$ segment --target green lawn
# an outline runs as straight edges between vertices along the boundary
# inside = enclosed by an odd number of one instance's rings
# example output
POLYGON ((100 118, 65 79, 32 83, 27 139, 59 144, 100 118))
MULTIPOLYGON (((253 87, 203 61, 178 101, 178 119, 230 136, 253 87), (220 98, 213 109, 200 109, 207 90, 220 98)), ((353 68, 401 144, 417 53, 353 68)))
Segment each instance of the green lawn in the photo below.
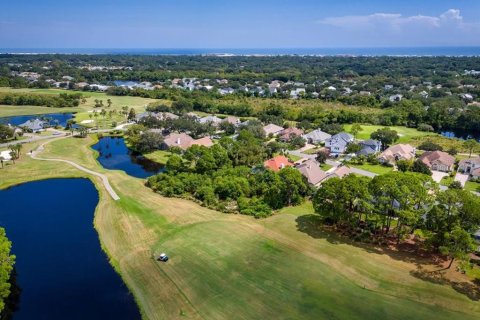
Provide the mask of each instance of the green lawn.
POLYGON ((321 164, 320 167, 322 170, 327 171, 332 168, 332 166, 325 163, 323 164, 321 164))
POLYGON ((162 150, 156 150, 156 151, 149 153, 143 154, 145 157, 146 158, 158 163, 164 164, 168 161, 169 157, 173 154, 171 152, 162 150))
POLYGON ((467 181, 465 185, 464 189, 470 191, 480 192, 480 183, 477 182, 467 181))
MULTIPOLYGON (((438 136, 438 134, 427 132, 418 131, 417 129, 398 126, 392 126, 388 128, 395 130, 399 134, 400 138, 396 143, 409 143, 412 139, 416 137, 429 136, 438 136)), ((384 128, 384 126, 372 125, 362 125, 363 130, 357 134, 357 139, 363 140, 370 139, 370 135, 375 131, 379 129, 384 128)), ((347 124, 343 126, 346 132, 350 132, 352 125, 347 124)))
POLYGON ((366 163, 362 165, 349 164, 349 166, 364 170, 375 173, 381 175, 381 174, 385 174, 393 171, 393 167, 389 167, 378 164, 379 165, 374 165, 367 163, 366 163))

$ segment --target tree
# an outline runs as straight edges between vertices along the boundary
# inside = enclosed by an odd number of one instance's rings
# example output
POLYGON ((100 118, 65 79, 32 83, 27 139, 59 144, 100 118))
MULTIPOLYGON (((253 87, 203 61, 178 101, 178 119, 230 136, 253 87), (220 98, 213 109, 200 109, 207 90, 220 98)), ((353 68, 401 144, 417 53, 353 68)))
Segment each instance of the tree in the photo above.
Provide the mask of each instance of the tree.
POLYGON ((439 247, 440 251, 444 254, 450 256, 451 258, 450 262, 447 268, 451 267, 455 259, 462 259, 466 258, 467 254, 475 250, 475 244, 470 234, 457 225, 451 232, 445 233, 443 245, 439 247))
POLYGON ((224 122, 221 122, 219 127, 220 129, 220 130, 224 131, 226 135, 232 135, 235 133, 236 129, 234 125, 233 124, 226 121, 222 121, 224 122))
POLYGON ((352 125, 350 132, 354 137, 356 141, 357 138, 357 134, 362 131, 363 131, 363 129, 360 124, 356 123, 352 125))
POLYGON ((398 134, 395 130, 391 130, 390 128, 381 128, 371 134, 371 138, 374 139, 381 141, 382 143, 383 148, 385 148, 395 142, 399 139, 399 135, 398 134))
POLYGON ((284 204, 289 206, 293 205, 297 205, 303 202, 304 198, 309 191, 309 187, 307 183, 302 175, 298 170, 291 167, 288 167, 283 169, 278 173, 281 181, 280 190, 280 195, 282 199, 284 204))
POLYGON ((136 113, 134 109, 132 108, 131 108, 128 114, 128 120, 132 121, 135 120, 136 116, 136 113))
POLYGON ((460 181, 453 181, 448 187, 451 189, 463 189, 462 185, 460 181))
POLYGON ((0 141, 3 141, 13 137, 14 133, 14 130, 8 126, 3 124, 0 124, 0 141))
POLYGON ((352 153, 355 154, 361 150, 362 148, 361 144, 351 143, 347 146, 346 151, 347 155, 348 154, 352 153))
POLYGON ((315 160, 321 164, 324 164, 328 158, 328 156, 327 152, 321 150, 317 152, 315 160))
POLYGON ((110 98, 108 99, 107 100, 107 108, 110 108, 112 104, 112 102, 110 98))
POLYGON ((418 146, 418 149, 426 151, 443 151, 443 147, 429 140, 424 142, 418 146))
POLYGON ((172 155, 171 155, 167 161, 166 165, 166 169, 170 172, 176 173, 181 172, 185 169, 185 168, 182 157, 178 155, 174 154, 172 155))
POLYGON ((473 139, 469 139, 464 142, 464 146, 469 152, 469 156, 470 158, 472 154, 478 147, 478 143, 477 141, 473 139))
POLYGON ((10 292, 10 285, 9 281, 12 272, 16 257, 11 254, 11 243, 6 236, 5 229, 0 227, 0 311, 4 310, 5 306, 5 299, 9 296, 10 292))
POLYGON ((150 131, 145 131, 147 132, 142 133, 139 138, 132 147, 139 152, 144 153, 146 153, 159 149, 164 140, 163 135, 159 133, 150 131))
POLYGON ((432 173, 429 167, 424 163, 421 160, 417 159, 413 164, 412 168, 410 169, 414 172, 416 172, 424 174, 431 176, 432 174, 432 173))
POLYGON ((398 160, 396 163, 398 170, 402 172, 406 172, 412 169, 412 164, 411 162, 407 160, 401 159, 402 160, 398 160))

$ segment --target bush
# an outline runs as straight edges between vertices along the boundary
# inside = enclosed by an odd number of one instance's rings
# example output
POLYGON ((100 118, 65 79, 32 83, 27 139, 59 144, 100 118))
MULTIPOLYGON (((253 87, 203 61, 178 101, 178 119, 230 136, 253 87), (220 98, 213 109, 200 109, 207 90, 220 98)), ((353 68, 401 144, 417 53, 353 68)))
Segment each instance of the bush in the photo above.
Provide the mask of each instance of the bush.
POLYGON ((443 151, 443 147, 437 144, 430 141, 426 141, 424 142, 418 146, 418 149, 426 151, 443 151))
POLYGON ((425 124, 419 124, 417 128, 417 130, 425 132, 433 132, 434 130, 434 129, 431 125, 425 124))

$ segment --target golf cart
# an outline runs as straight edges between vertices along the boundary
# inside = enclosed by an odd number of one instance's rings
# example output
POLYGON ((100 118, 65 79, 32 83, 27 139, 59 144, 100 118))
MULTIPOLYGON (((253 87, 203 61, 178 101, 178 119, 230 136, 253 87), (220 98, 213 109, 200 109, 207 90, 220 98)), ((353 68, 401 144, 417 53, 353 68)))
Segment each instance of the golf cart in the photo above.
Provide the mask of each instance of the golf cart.
POLYGON ((169 258, 168 257, 165 253, 161 253, 158 259, 158 261, 167 262, 169 258))

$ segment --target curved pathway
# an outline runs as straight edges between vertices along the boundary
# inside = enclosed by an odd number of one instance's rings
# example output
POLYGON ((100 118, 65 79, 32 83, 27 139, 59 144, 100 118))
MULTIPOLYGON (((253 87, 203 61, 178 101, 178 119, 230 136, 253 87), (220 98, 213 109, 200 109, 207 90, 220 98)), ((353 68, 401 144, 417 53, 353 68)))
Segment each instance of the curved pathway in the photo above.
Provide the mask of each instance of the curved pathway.
MULTIPOLYGON (((34 151, 30 155, 32 159, 44 161, 54 161, 67 163, 73 166, 78 169, 87 173, 98 177, 102 179, 103 184, 105 188, 114 201, 121 199, 120 198, 111 186, 109 182, 107 177, 103 174, 93 171, 82 166, 70 160, 58 159, 41 158, 37 157, 38 153, 44 150, 44 145, 55 140, 49 140, 41 145, 34 151)), ((67 137, 62 137, 65 138, 67 137)))

